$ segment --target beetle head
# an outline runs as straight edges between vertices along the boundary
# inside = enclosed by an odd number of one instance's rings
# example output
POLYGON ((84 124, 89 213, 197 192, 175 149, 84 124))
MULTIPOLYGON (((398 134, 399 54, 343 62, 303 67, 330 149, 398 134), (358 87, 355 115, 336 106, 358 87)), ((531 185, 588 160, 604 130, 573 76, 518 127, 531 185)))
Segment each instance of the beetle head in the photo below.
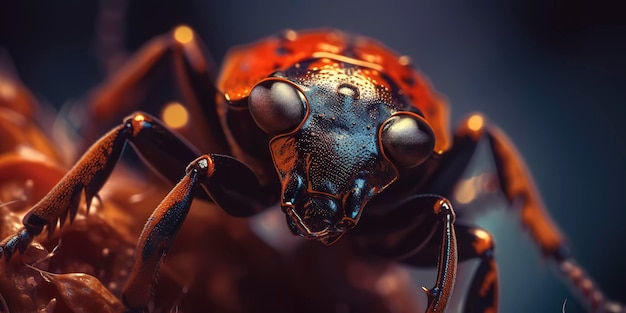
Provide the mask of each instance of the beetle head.
POLYGON ((249 97, 249 109, 258 126, 266 132, 275 135, 269 142, 272 157, 282 185, 281 207, 286 214, 288 225, 294 234, 331 244, 356 225, 367 202, 398 178, 398 168, 416 166, 428 158, 433 150, 434 136, 427 122, 416 113, 400 110, 389 90, 367 76, 364 69, 348 64, 335 64, 319 70, 311 70, 312 65, 304 66, 299 64, 295 68, 262 81, 253 88, 249 97))

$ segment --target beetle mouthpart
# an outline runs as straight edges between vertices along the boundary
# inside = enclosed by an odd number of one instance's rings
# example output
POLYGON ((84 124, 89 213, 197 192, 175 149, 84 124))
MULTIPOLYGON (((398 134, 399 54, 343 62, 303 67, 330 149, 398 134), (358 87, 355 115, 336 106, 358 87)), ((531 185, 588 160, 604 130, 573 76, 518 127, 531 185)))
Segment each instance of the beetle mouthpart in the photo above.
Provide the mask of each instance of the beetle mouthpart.
POLYGON ((334 230, 331 230, 330 226, 320 231, 312 231, 295 211, 293 207, 287 206, 282 208, 287 214, 290 226, 295 226, 296 230, 292 228, 292 232, 296 235, 302 236, 306 239, 319 241, 326 245, 331 245, 341 238, 347 231, 354 227, 354 223, 350 220, 344 220, 335 226, 334 230))
POLYGON ((326 245, 331 245, 338 241, 343 235, 345 233, 343 230, 342 232, 338 232, 330 234, 320 239, 321 242, 326 245))
POLYGON ((285 208, 285 209, 288 216, 298 229, 301 235, 305 236, 313 233, 310 230, 304 223, 300 217, 301 216, 298 216, 293 207, 289 206, 285 208))
POLYGON ((320 231, 312 231, 295 211, 292 207, 287 207, 286 211, 288 216, 294 223, 301 235, 308 239, 318 240, 329 235, 330 231, 328 228, 326 228, 320 231))
POLYGON ((338 224, 334 227, 338 230, 336 231, 342 232, 342 233, 347 231, 350 230, 356 226, 356 224, 352 219, 348 219, 344 218, 341 222, 337 223, 338 224))

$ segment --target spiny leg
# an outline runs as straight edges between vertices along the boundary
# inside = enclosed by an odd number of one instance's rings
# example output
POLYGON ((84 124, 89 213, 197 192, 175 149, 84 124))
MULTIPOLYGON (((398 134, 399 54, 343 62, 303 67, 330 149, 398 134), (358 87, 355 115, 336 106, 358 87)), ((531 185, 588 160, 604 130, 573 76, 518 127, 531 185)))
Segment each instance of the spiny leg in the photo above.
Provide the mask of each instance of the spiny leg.
POLYGON ((125 142, 132 130, 124 125, 115 128, 105 135, 89 149, 77 163, 48 194, 32 207, 23 220, 24 227, 18 233, 3 240, 0 244, 0 251, 7 262, 16 251, 23 252, 33 239, 42 232, 44 226, 48 226, 49 235, 53 233, 58 223, 62 226, 69 215, 70 221, 74 219, 83 194, 88 208, 96 193, 102 186, 108 177, 120 155, 125 142))
MULTIPOLYGON (((69 215, 71 222, 75 218, 82 196, 86 201, 87 209, 90 205, 91 201, 107 180, 127 142, 131 143, 144 159, 162 174, 171 180, 188 164, 197 157, 198 153, 177 135, 164 126, 157 120, 144 113, 136 113, 128 118, 120 125, 111 130, 93 145, 51 191, 35 205, 23 219, 24 227, 15 234, 0 242, 0 256, 4 256, 7 260, 17 251, 23 252, 37 234, 38 236, 46 225, 50 236, 58 224, 62 226, 69 215), (178 167, 181 162, 187 163, 178 167)), ((257 213, 273 202, 272 193, 265 192, 250 169, 237 160, 227 156, 213 155, 213 179, 202 185, 213 201, 230 214, 236 216, 248 216, 257 213)))
POLYGON ((428 299, 427 313, 444 311, 453 289, 457 270, 457 242, 454 225, 455 214, 449 201, 441 197, 432 195, 419 195, 406 200, 387 214, 383 216, 372 216, 362 217, 359 227, 355 229, 360 243, 371 253, 389 258, 403 259, 420 252, 426 242, 435 242, 429 261, 433 264, 437 259, 438 274, 435 285, 432 289, 423 288, 427 295, 428 299), (437 231, 441 231, 441 237, 432 238, 437 231))
POLYGON ((489 141, 496 168, 501 190, 511 205, 519 206, 519 215, 522 224, 529 232, 531 236, 539 246, 544 256, 556 261, 565 277, 571 281, 575 291, 580 293, 587 302, 593 312, 626 312, 626 308, 619 304, 606 300, 602 292, 568 254, 561 232, 550 217, 521 156, 507 136, 496 126, 487 124, 486 120, 480 115, 471 115, 457 131, 454 138, 454 145, 450 151, 443 155, 439 168, 435 173, 429 187, 428 191, 446 195, 450 194, 469 163, 479 141, 484 138, 489 141))

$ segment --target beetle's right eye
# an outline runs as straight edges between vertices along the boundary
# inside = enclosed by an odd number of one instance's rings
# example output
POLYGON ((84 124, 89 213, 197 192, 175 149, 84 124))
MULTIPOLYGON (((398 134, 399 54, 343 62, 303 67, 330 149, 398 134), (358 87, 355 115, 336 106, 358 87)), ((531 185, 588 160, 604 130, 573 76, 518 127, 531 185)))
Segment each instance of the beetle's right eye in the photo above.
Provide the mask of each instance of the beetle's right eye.
POLYGON ((416 166, 427 160, 432 154, 435 142, 433 131, 424 118, 416 114, 409 112, 400 112, 391 116, 382 126, 379 136, 382 146, 384 154, 395 164, 402 167, 408 168, 416 166))
POLYGON ((296 86, 289 82, 281 79, 269 79, 261 82, 252 89, 249 96, 249 109, 252 116, 259 127, 268 134, 276 134, 288 132, 296 128, 302 121, 306 114, 306 98, 296 86))

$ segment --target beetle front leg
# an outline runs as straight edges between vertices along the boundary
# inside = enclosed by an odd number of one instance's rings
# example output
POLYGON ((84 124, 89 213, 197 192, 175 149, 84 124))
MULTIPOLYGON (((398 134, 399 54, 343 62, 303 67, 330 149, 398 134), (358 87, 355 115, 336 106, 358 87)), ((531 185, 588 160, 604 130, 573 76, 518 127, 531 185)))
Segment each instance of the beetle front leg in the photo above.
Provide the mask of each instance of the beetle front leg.
POLYGON ((442 219, 443 228, 442 239, 438 261, 438 273, 435 286, 429 290, 423 287, 427 294, 428 298, 428 306, 426 310, 427 313, 436 312, 443 312, 452 293, 456 276, 457 266, 457 245, 455 231, 453 225, 455 217, 451 204, 446 200, 441 199, 434 205, 435 214, 442 219))
POLYGON ((123 289, 123 300, 128 309, 142 311, 146 308, 153 290, 145 287, 156 285, 161 260, 167 253, 177 233, 184 221, 194 197, 199 183, 215 202, 232 216, 249 216, 258 212, 265 208, 266 204, 260 200, 262 196, 255 176, 247 167, 240 162, 230 157, 221 155, 203 155, 192 162, 186 169, 186 174, 164 199, 151 215, 143 230, 137 245, 135 260, 129 279, 123 289))
POLYGON ((421 249, 426 245, 432 248, 426 257, 429 267, 435 266, 434 262, 437 260, 438 275, 434 287, 430 289, 423 288, 427 295, 428 299, 427 313, 443 312, 451 295, 455 280, 457 268, 457 239, 454 227, 455 214, 449 201, 444 198, 433 195, 417 195, 406 200, 387 214, 380 216, 365 216, 361 218, 359 225, 355 230, 360 244, 370 253, 391 259, 398 259, 404 263, 411 264, 410 260, 416 255, 424 256, 421 249), (441 237, 435 237, 437 230, 441 232, 441 237))
MULTIPOLYGON (((477 313, 498 312, 498 277, 497 266, 494 257, 494 242, 492 236, 487 232, 478 228, 465 226, 457 223, 455 227, 458 249, 458 262, 462 262, 474 259, 480 259, 479 265, 472 277, 471 284, 465 298, 463 312, 472 313, 477 313)), ((439 253, 440 243, 436 238, 432 238, 423 248, 413 255, 403 260, 404 263, 417 267, 434 267, 433 258, 439 253)))
POLYGON ((208 163, 204 156, 190 163, 186 170, 186 174, 181 180, 170 192, 159 205, 152 214, 144 227, 137 244, 135 255, 135 261, 129 278, 123 289, 122 300, 125 306, 133 311, 144 311, 152 295, 152 291, 157 282, 160 263, 169 250, 173 241, 188 213, 200 176, 207 175, 208 163))
POLYGON ((16 251, 23 252, 33 239, 42 232, 44 226, 48 226, 48 232, 50 236, 58 224, 63 225, 69 215, 71 223, 77 212, 81 199, 84 195, 88 209, 93 198, 108 178, 121 153, 126 141, 133 134, 132 125, 124 124, 115 128, 106 134, 91 147, 76 164, 46 196, 33 206, 23 220, 24 227, 18 233, 3 240, 0 244, 0 257, 3 256, 7 262, 16 251))
MULTIPOLYGON (((0 242, 0 256, 4 256, 7 261, 17 250, 22 252, 46 225, 50 236, 58 224, 62 226, 69 214, 70 222, 75 218, 82 196, 85 200, 88 208, 93 198, 105 183, 112 171, 126 143, 130 142, 144 159, 157 171, 170 180, 177 180, 177 173, 200 154, 177 135, 164 126, 157 120, 144 113, 135 113, 96 142, 50 192, 29 210, 23 221, 24 229, 0 242)), ((246 216, 254 214, 274 201, 269 193, 264 192, 251 170, 241 163, 229 157, 214 155, 212 164, 216 179, 203 182, 203 186, 207 189, 216 202, 229 213, 236 216, 246 216)))

